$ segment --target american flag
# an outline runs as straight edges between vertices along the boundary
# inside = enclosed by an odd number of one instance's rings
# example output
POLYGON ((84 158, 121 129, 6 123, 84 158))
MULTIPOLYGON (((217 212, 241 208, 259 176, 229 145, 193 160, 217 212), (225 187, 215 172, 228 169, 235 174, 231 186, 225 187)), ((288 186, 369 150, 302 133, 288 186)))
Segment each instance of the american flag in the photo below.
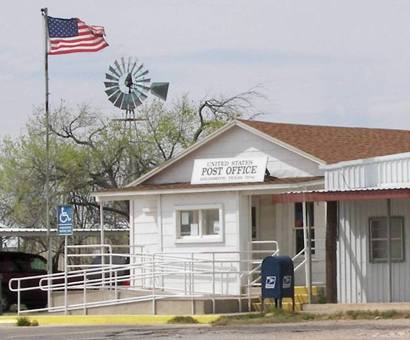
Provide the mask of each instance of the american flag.
POLYGON ((66 19, 50 17, 47 17, 48 27, 49 47, 48 54, 53 55, 83 52, 96 52, 108 46, 108 45, 104 38, 105 33, 104 31, 104 27, 100 26, 89 26, 79 19, 77 18, 66 19))

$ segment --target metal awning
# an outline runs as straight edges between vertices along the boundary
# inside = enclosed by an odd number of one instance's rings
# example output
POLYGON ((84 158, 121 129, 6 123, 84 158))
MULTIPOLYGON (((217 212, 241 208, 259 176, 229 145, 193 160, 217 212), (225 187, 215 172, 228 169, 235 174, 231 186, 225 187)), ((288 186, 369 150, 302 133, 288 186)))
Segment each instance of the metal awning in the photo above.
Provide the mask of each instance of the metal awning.
POLYGON ((410 199, 410 188, 396 188, 394 189, 360 189, 341 191, 327 191, 323 190, 313 191, 309 191, 291 192, 275 194, 272 195, 272 203, 285 203, 309 201, 317 202, 320 201, 342 201, 365 200, 401 199, 410 199))
MULTIPOLYGON (((42 236, 46 236, 48 230, 44 228, 31 228, 9 227, 4 226, 0 228, 0 237, 27 237, 42 236)), ((73 235, 79 234, 89 236, 93 235, 95 236, 100 235, 100 229, 92 228, 73 228, 73 235)), ((129 232, 129 228, 105 228, 105 233, 125 233, 129 232)), ((53 236, 57 236, 57 229, 51 227, 50 231, 53 236)))

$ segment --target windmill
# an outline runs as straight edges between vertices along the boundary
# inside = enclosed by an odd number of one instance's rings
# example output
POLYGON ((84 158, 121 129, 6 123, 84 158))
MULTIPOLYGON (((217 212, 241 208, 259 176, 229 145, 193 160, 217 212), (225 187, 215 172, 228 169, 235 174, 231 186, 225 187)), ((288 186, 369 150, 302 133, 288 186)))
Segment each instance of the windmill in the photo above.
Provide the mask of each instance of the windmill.
POLYGON ((125 57, 121 57, 120 61, 115 60, 113 64, 109 66, 107 73, 105 75, 105 92, 108 96, 108 100, 114 105, 125 112, 125 118, 115 120, 130 122, 141 120, 135 116, 135 109, 151 94, 165 101, 166 100, 169 86, 169 82, 152 82, 148 75, 149 71, 144 68, 144 64, 139 62, 137 58, 129 57, 125 61, 125 57))

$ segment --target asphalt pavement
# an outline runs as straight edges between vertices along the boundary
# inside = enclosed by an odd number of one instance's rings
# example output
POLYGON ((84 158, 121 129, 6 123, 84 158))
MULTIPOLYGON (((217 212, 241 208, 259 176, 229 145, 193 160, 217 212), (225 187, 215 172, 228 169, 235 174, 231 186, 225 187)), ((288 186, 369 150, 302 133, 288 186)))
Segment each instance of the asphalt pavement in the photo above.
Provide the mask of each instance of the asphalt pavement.
POLYGON ((298 339, 308 340, 313 339, 317 340, 328 339, 337 340, 360 339, 380 339, 399 340, 410 339, 410 319, 401 319, 399 320, 359 320, 315 321, 299 323, 229 326, 164 325, 158 326, 52 326, 27 327, 0 326, 0 339, 43 339, 52 340, 73 339, 77 340, 126 339, 164 339, 225 340, 229 339, 240 340, 248 339, 252 340, 283 339, 289 340, 298 339))

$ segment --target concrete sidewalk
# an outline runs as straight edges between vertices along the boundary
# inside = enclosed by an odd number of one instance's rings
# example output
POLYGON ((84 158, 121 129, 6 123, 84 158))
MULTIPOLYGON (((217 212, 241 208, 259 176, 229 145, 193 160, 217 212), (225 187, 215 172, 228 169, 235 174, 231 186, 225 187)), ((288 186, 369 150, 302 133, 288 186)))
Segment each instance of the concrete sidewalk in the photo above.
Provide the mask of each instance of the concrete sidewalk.
POLYGON ((365 304, 307 304, 303 305, 303 312, 306 312, 318 314, 332 314, 349 311, 388 311, 392 310, 401 311, 410 311, 410 303, 367 303, 365 304))

